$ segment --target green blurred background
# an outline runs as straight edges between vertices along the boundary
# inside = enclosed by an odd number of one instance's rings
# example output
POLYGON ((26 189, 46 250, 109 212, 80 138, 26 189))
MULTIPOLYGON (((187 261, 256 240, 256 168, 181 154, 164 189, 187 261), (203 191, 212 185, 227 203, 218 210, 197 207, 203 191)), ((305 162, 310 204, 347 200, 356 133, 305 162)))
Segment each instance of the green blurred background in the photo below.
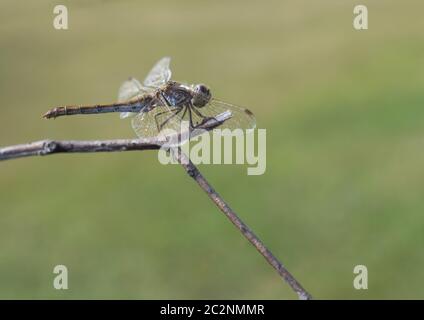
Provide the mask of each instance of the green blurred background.
MULTIPOLYGON (((246 165, 202 165, 200 169, 221 194, 301 282, 316 298, 342 299, 397 298, 424 298, 424 222, 423 218, 424 156, 424 37, 423 1, 304 1, 134 1, 5 1, 0 4, 0 145, 4 146, 42 139, 103 139, 135 137, 129 122, 120 120, 117 114, 42 120, 41 115, 54 105, 114 102, 121 82, 131 75, 142 79, 160 57, 171 55, 174 80, 207 83, 219 98, 248 107, 256 114, 258 127, 267 129, 267 172, 261 176, 246 176, 246 165), (355 31, 352 26, 354 5, 367 4, 369 12, 369 31, 355 31), (69 31, 53 29, 53 7, 59 3, 69 7, 69 31), (359 264, 368 266, 369 290, 353 289, 353 267, 359 264)), ((45 158, 29 158, 0 163, 0 298, 8 298, 253 299, 291 299, 297 297, 249 243, 245 240, 179 166, 160 166, 155 151, 130 153, 57 155, 45 158), (69 290, 62 291, 53 289, 53 268, 62 263, 69 269, 69 290)))

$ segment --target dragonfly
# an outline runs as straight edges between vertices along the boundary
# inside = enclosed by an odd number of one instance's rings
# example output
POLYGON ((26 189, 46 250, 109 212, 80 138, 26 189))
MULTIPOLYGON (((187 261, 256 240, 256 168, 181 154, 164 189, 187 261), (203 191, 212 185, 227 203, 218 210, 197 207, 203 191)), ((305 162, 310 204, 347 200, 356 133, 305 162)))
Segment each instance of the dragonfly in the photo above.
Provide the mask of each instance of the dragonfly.
POLYGON ((120 119, 132 118, 131 123, 133 129, 139 138, 149 138, 158 137, 163 132, 170 129, 174 131, 180 132, 183 121, 187 123, 190 131, 200 127, 205 122, 216 119, 219 114, 230 113, 231 117, 221 123, 218 127, 222 129, 227 128, 233 130, 238 128, 243 129, 253 129, 256 125, 256 121, 252 112, 248 109, 219 100, 213 97, 209 88, 204 84, 187 84, 171 80, 170 57, 164 57, 156 63, 142 83, 134 78, 130 78, 121 85, 116 103, 95 105, 73 105, 61 106, 50 109, 43 117, 47 119, 65 116, 83 114, 94 114, 116 112, 120 112, 120 119))

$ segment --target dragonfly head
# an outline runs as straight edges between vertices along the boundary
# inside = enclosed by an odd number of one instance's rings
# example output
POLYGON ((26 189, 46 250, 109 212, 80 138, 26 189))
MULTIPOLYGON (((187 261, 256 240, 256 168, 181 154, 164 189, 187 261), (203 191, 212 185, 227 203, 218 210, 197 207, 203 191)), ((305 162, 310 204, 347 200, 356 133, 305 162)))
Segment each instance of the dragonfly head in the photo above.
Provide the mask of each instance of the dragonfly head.
POLYGON ((194 86, 193 91, 193 95, 192 102, 194 106, 199 107, 203 107, 209 102, 211 98, 211 94, 209 89, 206 85, 202 84, 198 84, 194 86))

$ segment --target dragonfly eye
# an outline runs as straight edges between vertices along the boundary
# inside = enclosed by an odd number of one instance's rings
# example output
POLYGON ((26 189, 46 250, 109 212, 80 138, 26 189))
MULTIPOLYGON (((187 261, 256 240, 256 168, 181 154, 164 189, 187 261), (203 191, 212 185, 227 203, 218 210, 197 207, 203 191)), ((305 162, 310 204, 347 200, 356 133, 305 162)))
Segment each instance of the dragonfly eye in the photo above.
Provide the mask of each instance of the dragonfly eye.
POLYGON ((197 84, 194 89, 193 100, 193 104, 197 107, 202 107, 206 105, 209 101, 211 97, 211 94, 209 88, 205 85, 201 84, 197 84))

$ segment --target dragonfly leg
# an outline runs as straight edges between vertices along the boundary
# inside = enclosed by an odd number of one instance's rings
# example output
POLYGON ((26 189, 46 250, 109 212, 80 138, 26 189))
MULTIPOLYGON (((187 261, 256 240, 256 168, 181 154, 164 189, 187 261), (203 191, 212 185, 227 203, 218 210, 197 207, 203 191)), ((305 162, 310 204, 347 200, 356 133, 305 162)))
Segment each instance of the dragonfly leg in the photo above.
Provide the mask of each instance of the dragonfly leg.
POLYGON ((190 125, 191 129, 194 129, 195 127, 193 123, 191 108, 190 104, 187 108, 188 108, 189 113, 189 117, 190 125))
POLYGON ((210 118, 205 116, 201 113, 200 113, 199 109, 198 111, 196 107, 193 107, 193 111, 199 116, 202 118, 210 118))
POLYGON ((205 116, 201 113, 200 112, 196 107, 193 107, 193 111, 199 116, 202 118, 203 118, 201 122, 195 125, 198 126, 199 126, 203 124, 209 120, 212 119, 214 119, 214 117, 209 116, 205 116))
POLYGON ((188 107, 186 106, 185 105, 183 114, 181 118, 183 120, 186 114, 188 107))
MULTIPOLYGON (((164 111, 159 113, 154 116, 156 124, 158 131, 162 131, 161 130, 166 123, 172 118, 180 112, 182 108, 180 108, 176 113, 172 115, 168 118, 160 125, 159 124, 157 118, 159 116, 166 113, 171 112, 175 112, 175 110, 170 110, 164 111)), ((160 92, 160 96, 158 98, 161 104, 166 105, 164 106, 172 107, 163 92, 160 92)))
POLYGON ((172 110, 174 113, 166 119, 165 120, 160 126, 159 131, 161 131, 164 125, 167 123, 173 118, 181 112, 183 108, 180 108, 176 110, 172 110))
POLYGON ((160 128, 157 117, 163 114, 168 113, 174 110, 168 110, 160 112, 154 116, 155 121, 158 131, 160 131, 160 128))

